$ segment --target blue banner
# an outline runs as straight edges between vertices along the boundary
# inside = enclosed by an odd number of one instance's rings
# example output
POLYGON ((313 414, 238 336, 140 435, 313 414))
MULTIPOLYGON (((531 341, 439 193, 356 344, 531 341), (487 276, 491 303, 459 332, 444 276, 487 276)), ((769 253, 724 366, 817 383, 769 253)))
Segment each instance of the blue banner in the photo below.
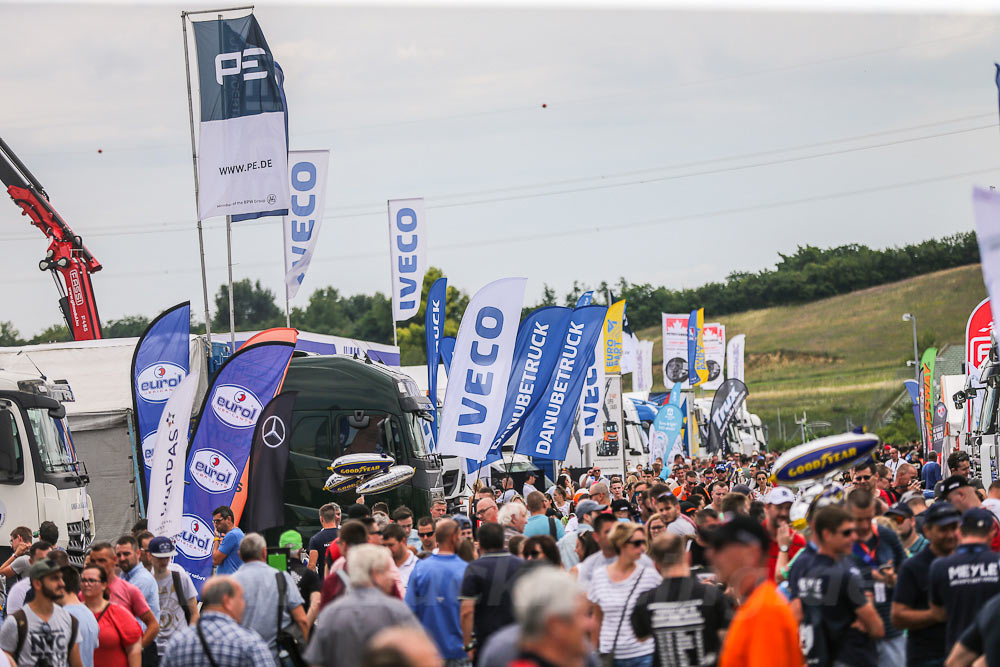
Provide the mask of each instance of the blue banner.
POLYGON ((517 453, 550 460, 564 460, 572 432, 576 410, 579 403, 589 359, 601 335, 607 307, 590 305, 575 309, 571 316, 559 350, 559 356, 553 373, 542 397, 533 411, 524 419, 516 448, 517 453))
POLYGON ((446 336, 441 339, 439 346, 439 350, 442 362, 445 368, 446 374, 449 374, 454 352, 456 338, 452 336, 446 336))
POLYGON ((264 407, 277 393, 283 381, 295 344, 283 341, 267 341, 246 345, 228 358, 216 375, 202 407, 192 440, 186 467, 182 530, 175 538, 177 553, 175 561, 191 575, 199 591, 212 570, 212 547, 215 534, 212 522, 212 510, 223 505, 231 505, 250 453, 256 423, 264 407))
POLYGON ((594 291, 592 290, 583 293, 578 299, 576 305, 576 309, 584 306, 591 305, 593 298, 594 291))
POLYGON ((437 402, 438 390, 438 368, 440 357, 440 343, 443 336, 446 310, 447 279, 443 277, 436 280, 429 289, 425 306, 425 339, 428 379, 428 393, 433 406, 431 429, 433 437, 433 442, 437 442, 438 426, 437 402))
POLYGON ((190 321, 190 302, 185 302, 168 309, 151 322, 137 343, 133 356, 131 368, 132 394, 137 433, 141 446, 143 461, 142 491, 144 499, 149 487, 154 444, 161 415, 167 400, 189 371, 190 321))
POLYGON ((649 463, 652 464, 658 457, 665 466, 672 466, 673 458, 669 456, 680 438, 683 425, 683 411, 681 406, 672 402, 668 403, 660 408, 652 425, 650 433, 649 454, 649 463))
POLYGON ((904 385, 909 394, 913 411, 919 432, 921 423, 920 394, 919 383, 914 379, 904 380, 904 385))

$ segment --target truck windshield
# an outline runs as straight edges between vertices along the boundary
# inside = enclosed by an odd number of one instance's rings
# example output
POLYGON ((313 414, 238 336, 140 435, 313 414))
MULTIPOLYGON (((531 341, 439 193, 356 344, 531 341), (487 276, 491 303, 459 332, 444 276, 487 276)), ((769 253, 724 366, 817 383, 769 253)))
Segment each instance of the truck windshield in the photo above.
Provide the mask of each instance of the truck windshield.
POLYGON ((998 389, 995 380, 987 384, 985 396, 982 402, 979 423, 979 432, 986 434, 991 434, 996 432, 996 421, 997 393, 998 389))
POLYGON ((428 444, 426 440, 430 437, 429 433, 425 436, 425 427, 431 423, 419 417, 416 413, 409 412, 405 412, 404 417, 411 431, 413 444, 413 454, 417 457, 426 457, 428 454, 428 444))
POLYGON ((50 471, 64 470, 76 463, 75 453, 64 425, 51 417, 46 409, 32 408, 27 410, 29 422, 36 441, 38 445, 40 461, 45 470, 50 471))

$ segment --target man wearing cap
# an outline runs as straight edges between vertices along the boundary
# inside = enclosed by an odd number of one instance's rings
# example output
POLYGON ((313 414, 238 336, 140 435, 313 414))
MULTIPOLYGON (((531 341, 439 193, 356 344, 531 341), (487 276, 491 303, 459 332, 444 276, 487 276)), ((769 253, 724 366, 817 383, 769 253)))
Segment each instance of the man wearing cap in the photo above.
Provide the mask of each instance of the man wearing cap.
MULTIPOLYGON (((27 594, 31 589, 31 580, 27 577, 23 577, 11 586, 8 591, 6 602, 5 613, 9 614, 23 607, 27 594)), ((28 552, 29 566, 47 557, 52 547, 50 543, 43 541, 38 541, 31 545, 28 552)))
POLYGON ((279 536, 278 547, 289 549, 288 562, 288 572, 298 588, 304 602, 307 624, 311 626, 319 611, 321 581, 317 573, 306 566, 302 561, 303 542, 301 534, 294 530, 287 530, 279 536))
POLYGON ((901 501, 887 510, 884 515, 891 519, 908 558, 913 556, 927 546, 928 540, 915 529, 915 517, 911 508, 901 501))
POLYGON ((904 562, 899 571, 891 609, 891 621, 894 627, 907 631, 906 650, 908 667, 919 667, 923 665, 943 664, 945 656, 945 624, 936 619, 929 603, 930 569, 934 560, 953 554, 958 542, 958 526, 961 521, 961 514, 949 502, 937 502, 925 514, 924 529, 929 542, 926 547, 904 562))
MULTIPOLYGON (((982 507, 982 502, 976 492, 975 488, 968 480, 966 476, 958 474, 949 477, 942 484, 940 497, 954 505, 962 513, 970 509, 982 507)), ((997 528, 989 545, 991 550, 995 552, 1000 552, 1000 523, 996 523, 997 528)), ((998 522, 995 514, 994 521, 998 522)))
POLYGON ((973 622, 977 613, 993 595, 1000 593, 1000 555, 990 551, 989 545, 996 531, 995 518, 990 511, 978 506, 963 512, 960 527, 960 543, 954 554, 935 560, 930 569, 930 603, 935 620, 946 622, 945 651, 949 651, 962 634, 973 622))
POLYGON ((612 501, 611 506, 612 514, 620 521, 631 521, 632 517, 632 507, 628 500, 624 499, 617 499, 612 501))
POLYGON ((8 615, 0 629, 0 647, 12 662, 22 667, 37 665, 55 666, 68 664, 72 667, 83 667, 77 640, 78 624, 76 618, 55 603, 64 597, 65 591, 60 565, 46 558, 37 561, 29 567, 28 572, 35 598, 16 613, 8 615), (26 634, 23 641, 19 643, 18 618, 22 613, 26 624, 26 634))
POLYGON ((771 581, 775 581, 775 572, 782 570, 806 544, 806 540, 792 529, 790 519, 790 512, 796 496, 788 487, 776 486, 767 493, 764 499, 766 520, 763 525, 770 539, 768 576, 771 581))
POLYGON ((576 506, 575 514, 577 519, 577 526, 575 531, 571 532, 567 531, 563 538, 558 541, 558 545, 563 567, 569 570, 580 562, 576 551, 577 541, 582 534, 593 530, 593 524, 595 517, 607 508, 585 497, 576 506))
POLYGON ((535 483, 538 478, 537 472, 533 470, 529 470, 526 474, 526 478, 522 488, 522 497, 526 499, 529 494, 539 490, 535 487, 535 483))
POLYGON ((197 621, 198 615, 198 605, 197 592, 191 578, 184 569, 171 564, 171 559, 177 553, 172 541, 168 537, 158 536, 150 540, 147 549, 151 559, 153 568, 152 573, 158 591, 160 631, 156 638, 156 645, 160 658, 164 656, 168 642, 176 632, 197 621))

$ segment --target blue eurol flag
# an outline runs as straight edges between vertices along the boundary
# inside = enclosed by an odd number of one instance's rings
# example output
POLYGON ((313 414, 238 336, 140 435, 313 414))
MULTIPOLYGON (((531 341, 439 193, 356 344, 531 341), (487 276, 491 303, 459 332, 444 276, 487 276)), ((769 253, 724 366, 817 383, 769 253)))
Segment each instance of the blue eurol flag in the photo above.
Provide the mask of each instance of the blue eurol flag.
POLYGON ((199 219, 221 216, 287 211, 289 204, 285 104, 279 71, 255 16, 251 15, 238 18, 197 21, 193 23, 197 56, 200 97, 200 113, 198 158, 199 190, 199 219))
POLYGON ((131 375, 133 405, 143 461, 142 487, 144 495, 148 490, 156 436, 164 406, 174 391, 189 372, 190 318, 190 302, 184 302, 165 311, 151 322, 137 344, 132 358, 131 375))
POLYGON ((429 289, 425 309, 425 341, 428 377, 428 395, 434 406, 431 423, 433 438, 436 443, 438 429, 437 399, 438 387, 438 367, 441 356, 440 346, 443 336, 446 312, 447 278, 443 277, 436 280, 429 289))

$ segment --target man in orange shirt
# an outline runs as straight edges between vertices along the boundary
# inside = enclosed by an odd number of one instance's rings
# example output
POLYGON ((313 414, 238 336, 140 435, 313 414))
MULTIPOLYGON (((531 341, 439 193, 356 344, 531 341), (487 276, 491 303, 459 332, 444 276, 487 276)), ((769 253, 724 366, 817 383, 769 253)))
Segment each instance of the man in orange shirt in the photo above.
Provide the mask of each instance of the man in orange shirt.
POLYGON ((735 614, 724 642, 718 663, 718 667, 802 667, 803 663, 797 622, 788 603, 768 577, 768 558, 770 539, 763 527, 750 517, 737 515, 716 529, 712 537, 712 559, 719 579, 729 585, 744 601, 735 614))

